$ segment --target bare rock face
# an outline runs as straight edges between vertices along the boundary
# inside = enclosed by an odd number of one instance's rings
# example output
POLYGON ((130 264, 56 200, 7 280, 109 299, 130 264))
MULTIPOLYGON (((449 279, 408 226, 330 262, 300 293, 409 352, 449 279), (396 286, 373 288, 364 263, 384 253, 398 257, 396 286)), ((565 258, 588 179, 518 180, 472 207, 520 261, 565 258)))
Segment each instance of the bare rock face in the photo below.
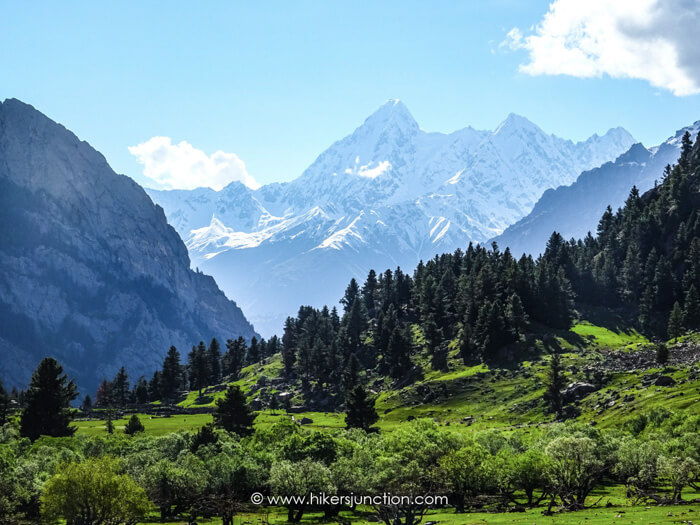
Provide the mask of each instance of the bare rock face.
POLYGON ((158 368, 170 344, 184 351, 200 340, 254 335, 254 330, 239 308, 222 293, 212 277, 191 271, 186 247, 166 219, 161 207, 154 205, 143 189, 128 177, 114 173, 102 155, 85 142, 32 107, 14 99, 0 103, 0 376, 9 385, 24 386, 41 357, 54 355, 85 389, 93 389, 101 377, 109 377, 123 364, 134 378, 158 368))

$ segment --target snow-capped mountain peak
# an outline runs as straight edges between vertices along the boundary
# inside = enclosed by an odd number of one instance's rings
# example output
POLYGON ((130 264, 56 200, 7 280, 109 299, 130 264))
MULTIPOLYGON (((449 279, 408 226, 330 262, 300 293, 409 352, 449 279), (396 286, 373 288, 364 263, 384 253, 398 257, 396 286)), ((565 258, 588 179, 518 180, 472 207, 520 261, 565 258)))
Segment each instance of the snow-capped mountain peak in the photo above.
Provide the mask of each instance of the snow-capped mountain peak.
POLYGON ((194 265, 215 276, 218 282, 242 304, 258 329, 267 334, 278 331, 285 316, 294 312, 298 304, 335 303, 350 277, 363 277, 370 267, 382 269, 399 265, 408 270, 422 258, 493 237, 529 212, 544 190, 572 182, 580 172, 615 158, 635 142, 629 134, 614 130, 578 143, 548 134, 526 118, 512 113, 493 131, 467 127, 451 133, 427 132, 421 129, 406 106, 398 100, 388 100, 351 133, 327 148, 297 179, 252 190, 231 184, 219 192, 149 191, 186 242, 194 265))

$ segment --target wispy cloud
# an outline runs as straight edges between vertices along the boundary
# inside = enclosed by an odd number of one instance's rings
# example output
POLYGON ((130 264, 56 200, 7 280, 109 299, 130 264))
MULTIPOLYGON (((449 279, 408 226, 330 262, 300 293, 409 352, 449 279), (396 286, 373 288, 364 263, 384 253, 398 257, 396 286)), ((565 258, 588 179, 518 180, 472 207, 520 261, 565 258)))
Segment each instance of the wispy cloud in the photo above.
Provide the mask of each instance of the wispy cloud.
POLYGON ((599 77, 605 74, 615 78, 630 78, 646 80, 653 86, 671 91, 678 96, 690 95, 700 93, 700 48, 696 34, 700 23, 700 1, 690 0, 554 0, 540 23, 525 34, 519 28, 513 28, 501 44, 500 48, 523 49, 529 53, 529 62, 521 65, 519 70, 530 75, 567 75, 584 78, 599 77))
POLYGON ((233 181, 238 181, 255 190, 261 186, 247 171, 244 163, 236 154, 217 151, 210 156, 185 141, 176 144, 172 144, 170 137, 154 137, 147 141, 128 148, 131 154, 135 156, 144 167, 144 175, 170 189, 193 189, 199 187, 209 187, 217 191, 233 181))

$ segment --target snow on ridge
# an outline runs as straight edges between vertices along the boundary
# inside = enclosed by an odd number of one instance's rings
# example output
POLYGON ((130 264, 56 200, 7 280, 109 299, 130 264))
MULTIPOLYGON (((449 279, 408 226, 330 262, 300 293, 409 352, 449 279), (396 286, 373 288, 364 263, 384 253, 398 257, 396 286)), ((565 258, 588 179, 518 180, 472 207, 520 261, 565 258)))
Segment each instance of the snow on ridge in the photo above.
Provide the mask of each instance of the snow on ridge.
POLYGON ((353 277, 360 277, 370 264, 378 270, 398 264, 408 269, 422 258, 467 245, 470 241, 483 242, 528 214, 544 190, 573 182, 579 173, 616 158, 635 142, 627 132, 610 130, 606 134, 575 143, 546 133, 524 117, 511 114, 493 132, 466 128, 449 133, 423 132, 402 102, 389 100, 354 130, 322 152, 300 177, 289 182, 269 184, 254 191, 234 184, 218 192, 148 192, 164 209, 170 222, 187 242, 192 264, 213 275, 239 302, 258 328, 266 332, 264 321, 275 308, 283 308, 273 301, 278 289, 295 296, 295 304, 311 303, 322 277, 325 301, 335 302, 337 289, 353 277), (231 270, 243 264, 244 282, 231 270), (252 293, 258 289, 270 290, 268 294, 252 293))

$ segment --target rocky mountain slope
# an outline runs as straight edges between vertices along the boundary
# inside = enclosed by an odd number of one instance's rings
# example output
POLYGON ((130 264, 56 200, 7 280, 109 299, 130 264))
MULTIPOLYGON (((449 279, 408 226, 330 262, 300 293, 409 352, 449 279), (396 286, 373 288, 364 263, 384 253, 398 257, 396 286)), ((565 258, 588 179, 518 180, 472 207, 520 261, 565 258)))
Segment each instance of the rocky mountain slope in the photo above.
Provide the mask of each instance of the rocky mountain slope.
POLYGON ((60 125, 18 100, 7 100, 0 104, 0 374, 6 384, 24 386, 38 361, 46 355, 56 356, 82 388, 93 389, 100 377, 109 376, 123 364, 133 376, 154 371, 172 343, 184 351, 199 340, 214 337, 254 336, 254 330, 239 308, 222 293, 212 277, 191 271, 186 247, 167 221, 161 208, 155 206, 143 190, 128 177, 115 174, 101 154, 60 125))
POLYGON ((694 140, 700 130, 700 120, 691 125, 679 130, 660 145, 649 149, 638 143, 615 160, 581 174, 574 183, 545 191, 531 212, 493 239, 502 248, 509 247, 516 257, 523 253, 539 254, 544 248, 547 240, 553 231, 559 231, 565 239, 582 238, 590 231, 594 234, 599 220, 606 207, 610 205, 614 210, 622 205, 634 184, 642 193, 654 186, 655 181, 660 181, 665 166, 676 162, 679 156, 681 137, 689 130, 694 140))
POLYGON ((467 128, 448 134, 422 131, 403 103, 392 100, 383 105, 350 135, 330 146, 300 177, 288 183, 269 184, 254 191, 236 182, 218 192, 208 189, 165 191, 148 190, 153 199, 164 208, 169 221, 186 241, 194 264, 214 276, 227 293, 237 299, 262 333, 279 332, 285 316, 292 314, 301 302, 316 305, 336 302, 350 277, 363 277, 369 269, 402 266, 409 271, 418 261, 475 241, 486 241, 528 213, 544 190, 572 182, 581 171, 600 165, 626 151, 635 140, 621 127, 577 144, 548 134, 526 119, 512 114, 493 132, 467 128))

